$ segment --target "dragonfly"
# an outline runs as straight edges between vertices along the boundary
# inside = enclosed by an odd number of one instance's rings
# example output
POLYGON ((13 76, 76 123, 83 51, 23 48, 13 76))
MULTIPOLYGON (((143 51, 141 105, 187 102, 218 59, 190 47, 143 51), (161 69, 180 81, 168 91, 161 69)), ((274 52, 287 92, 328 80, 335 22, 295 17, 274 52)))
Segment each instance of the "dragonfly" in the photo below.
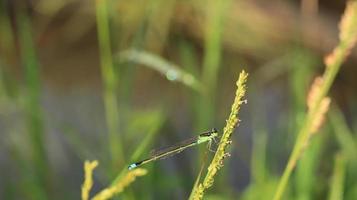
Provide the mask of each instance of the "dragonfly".
POLYGON ((216 129, 214 128, 210 131, 204 132, 198 135, 198 136, 185 141, 167 148, 155 153, 149 157, 143 160, 133 163, 128 166, 128 169, 131 170, 136 168, 147 163, 161 159, 163 159, 173 155, 179 153, 188 148, 191 147, 204 143, 208 142, 209 146, 211 145, 212 141, 213 141, 218 137, 218 133, 216 129))

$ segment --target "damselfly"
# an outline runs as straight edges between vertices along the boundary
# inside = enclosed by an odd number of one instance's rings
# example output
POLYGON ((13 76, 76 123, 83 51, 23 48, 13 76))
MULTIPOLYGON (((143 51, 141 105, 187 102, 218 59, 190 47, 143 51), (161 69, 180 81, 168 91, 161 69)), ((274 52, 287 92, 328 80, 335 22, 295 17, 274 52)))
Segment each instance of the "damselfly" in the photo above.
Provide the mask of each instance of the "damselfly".
POLYGON ((211 144, 212 140, 214 140, 218 135, 218 131, 214 128, 210 131, 202 133, 198 136, 189 140, 185 141, 173 146, 163 150, 155 153, 148 158, 132 164, 128 166, 128 169, 131 170, 137 167, 155 160, 162 159, 181 152, 182 151, 188 148, 202 143, 209 142, 209 146, 211 144))

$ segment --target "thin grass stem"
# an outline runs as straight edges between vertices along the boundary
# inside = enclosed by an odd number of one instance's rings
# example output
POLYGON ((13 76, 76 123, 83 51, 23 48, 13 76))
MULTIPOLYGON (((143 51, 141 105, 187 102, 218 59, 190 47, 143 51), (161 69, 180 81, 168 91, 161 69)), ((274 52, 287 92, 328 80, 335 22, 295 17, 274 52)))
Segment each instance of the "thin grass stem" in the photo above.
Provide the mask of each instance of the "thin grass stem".
POLYGON ((344 185, 346 166, 346 161, 344 155, 340 153, 335 156, 335 164, 333 174, 331 181, 330 187, 329 200, 343 200, 344 189, 344 185))
POLYGON ((24 68, 26 85, 26 95, 24 95, 24 103, 27 121, 27 125, 30 137, 30 141, 32 149, 32 153, 34 165, 34 169, 36 173, 36 178, 40 185, 44 196, 46 196, 45 188, 49 188, 49 181, 50 175, 48 163, 46 155, 45 144, 45 138, 43 127, 43 120, 41 104, 40 100, 41 92, 40 74, 39 65, 35 49, 34 39, 32 33, 31 22, 24 9, 21 5, 17 13, 17 25, 19 34, 19 38, 21 61, 24 68))
POLYGON ((347 7, 344 15, 340 23, 340 42, 331 54, 326 57, 325 62, 326 66, 325 71, 322 78, 323 81, 314 101, 306 116, 303 124, 299 132, 293 149, 274 196, 273 200, 280 200, 288 184, 288 181, 294 168, 295 168, 296 164, 303 153, 306 146, 307 142, 310 138, 311 130, 313 128, 315 120, 318 116, 323 100, 326 96, 343 62, 349 54, 352 48, 355 44, 357 39, 357 14, 356 10, 357 6, 357 2, 353 1, 350 1, 347 7))
POLYGON ((106 0, 96 0, 96 13, 97 27, 98 37, 100 56, 102 77, 104 85, 104 103, 106 116, 106 120, 108 129, 108 140, 113 167, 117 166, 119 163, 124 164, 124 154, 122 149, 122 145, 118 136, 119 132, 119 117, 117 100, 116 95, 117 87, 117 76, 114 69, 113 62, 110 39, 109 29, 108 8, 108 4, 106 0))
POLYGON ((231 144, 231 136, 234 130, 238 125, 240 121, 238 115, 241 105, 241 104, 246 103, 246 100, 243 100, 246 92, 246 83, 248 75, 244 70, 240 74, 237 82, 237 86, 236 95, 234 101, 232 105, 231 112, 227 120, 226 125, 223 130, 223 133, 217 149, 215 154, 209 166, 208 165, 208 170, 206 175, 202 182, 192 190, 195 194, 191 197, 195 200, 199 200, 203 198, 205 191, 213 185, 214 179, 218 171, 223 167, 223 163, 224 159, 230 155, 227 151, 227 147, 231 144))

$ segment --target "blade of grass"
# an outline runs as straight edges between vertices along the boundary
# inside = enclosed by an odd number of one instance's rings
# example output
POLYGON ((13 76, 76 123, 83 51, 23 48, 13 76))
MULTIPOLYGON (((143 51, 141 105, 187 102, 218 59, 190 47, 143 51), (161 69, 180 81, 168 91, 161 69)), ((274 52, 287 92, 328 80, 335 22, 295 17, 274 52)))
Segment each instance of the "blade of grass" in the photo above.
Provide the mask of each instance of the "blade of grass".
POLYGON ((306 200, 313 199, 313 193, 314 189, 317 185, 318 181, 319 181, 315 175, 317 172, 318 164, 315 160, 319 160, 319 156, 321 151, 321 149, 323 142, 323 138, 321 137, 317 137, 312 141, 311 142, 311 147, 305 150, 305 152, 302 156, 297 166, 296 172, 296 176, 294 178, 296 185, 296 189, 297 193, 296 195, 296 199, 301 200, 306 200))
POLYGON ((118 164, 124 164, 124 156, 123 147, 118 136, 119 132, 119 117, 117 101, 116 95, 117 87, 117 77, 114 69, 111 49, 109 25, 108 12, 108 5, 107 0, 96 0, 96 5, 95 3, 96 11, 97 28, 100 56, 101 66, 101 70, 104 87, 104 103, 106 116, 106 120, 108 129, 108 140, 113 169, 113 173, 118 164))
POLYGON ((335 157, 335 164, 331 181, 330 186, 329 200, 343 200, 344 192, 344 183, 345 177, 346 161, 343 155, 339 153, 335 157))
POLYGON ((185 70, 187 70, 188 73, 190 73, 196 77, 199 75, 199 71, 198 68, 199 64, 198 63, 198 56, 196 51, 195 50, 194 45, 190 43, 184 39, 181 39, 179 45, 179 58, 185 70))
POLYGON ((27 15, 26 10, 23 6, 20 6, 17 12, 16 20, 19 34, 19 41, 21 60, 24 69, 25 75, 26 89, 24 97, 25 109, 27 121, 27 125, 30 136, 30 142, 32 147, 33 155, 34 169, 41 185, 43 195, 46 196, 45 188, 49 189, 50 185, 49 181, 50 177, 50 173, 46 155, 45 144, 45 137, 43 127, 43 116, 40 99, 41 93, 39 64, 35 50, 36 50, 32 33, 31 21, 27 15))
POLYGON ((194 185, 190 195, 189 198, 189 200, 193 200, 194 198, 194 196, 196 192, 195 190, 198 188, 201 178, 202 173, 204 169, 206 160, 207 158, 207 152, 206 152, 203 162, 201 166, 201 168, 197 177, 194 185))
MULTIPOLYGON (((164 123, 163 117, 162 116, 158 116, 153 123, 153 126, 149 127, 151 128, 147 130, 147 133, 145 137, 138 146, 131 157, 131 161, 139 160, 140 158, 147 150, 157 134, 164 123)), ((155 117, 154 115, 153 117, 155 117)))
POLYGON ((223 30, 224 24, 223 25, 225 14, 231 0, 222 0, 220 1, 212 1, 206 2, 206 8, 205 13, 206 17, 204 35, 204 55, 203 62, 202 81, 206 89, 205 94, 200 97, 196 105, 199 107, 198 119, 198 123, 197 128, 201 130, 205 127, 210 126, 214 120, 215 106, 215 99, 214 95, 216 90, 217 85, 217 81, 218 71, 220 65, 221 59, 221 38, 223 30))
MULTIPOLYGON (((152 126, 147 130, 147 133, 143 140, 140 143, 130 158, 130 161, 135 161, 139 160, 140 156, 147 150, 149 146, 152 142, 156 135, 159 131, 161 127, 164 123, 163 116, 161 113, 158 113, 151 117, 152 122, 152 126)), ((118 182, 128 170, 126 164, 125 167, 120 171, 112 182, 111 184, 112 186, 118 183, 118 182)))
MULTIPOLYGON (((217 78, 219 74, 219 70, 221 62, 222 52, 222 34, 224 30, 224 24, 228 7, 231 1, 229 0, 222 0, 220 1, 212 1, 204 2, 205 5, 204 8, 205 21, 203 26, 204 30, 204 52, 202 64, 203 66, 201 77, 201 80, 206 90, 202 94, 198 94, 195 99, 195 107, 198 109, 195 109, 196 129, 201 130, 205 129, 205 127, 209 127, 214 124, 216 108, 216 100, 217 78)), ((198 154, 201 161, 203 154, 201 149, 198 154)))
POLYGON ((315 118, 319 115, 319 110, 324 98, 326 98, 328 92, 343 62, 349 54, 357 39, 357 2, 353 1, 349 1, 347 8, 343 17, 340 24, 340 42, 331 54, 326 57, 325 62, 326 66, 325 71, 323 75, 323 82, 319 91, 316 95, 316 97, 312 107, 306 115, 304 122, 298 134, 296 142, 294 146, 283 174, 281 178, 274 197, 273 200, 280 200, 288 184, 288 181, 292 172, 295 167, 297 162, 303 153, 306 146, 307 142, 311 136, 311 130, 314 125, 315 118))
POLYGON ((331 113, 329 114, 329 118, 337 140, 344 156, 350 160, 356 162, 357 160, 357 153, 356 155, 357 149, 357 144, 356 144, 354 139, 353 134, 347 125, 345 120, 341 112, 337 106, 334 106, 331 113))
MULTIPOLYGON (((40 179, 36 175, 33 171, 33 163, 30 162, 31 158, 27 156, 30 155, 23 152, 30 149, 27 144, 23 141, 23 134, 19 133, 17 129, 16 132, 9 132, 12 134, 7 138, 5 138, 5 144, 1 144, 7 146, 7 150, 13 161, 15 161, 15 170, 17 169, 18 173, 16 174, 15 179, 12 177, 16 182, 16 194, 15 192, 16 197, 24 197, 32 199, 47 199, 43 186, 40 179)), ((12 176, 11 172, 8 175, 12 176)))
MULTIPOLYGON (((312 79, 312 71, 317 62, 312 53, 307 50, 299 48, 294 48, 293 53, 290 60, 293 66, 292 71, 292 76, 290 88, 292 98, 291 99, 291 106, 293 109, 293 114, 291 122, 291 126, 289 128, 289 132, 294 132, 300 125, 305 113, 306 107, 306 97, 309 81, 306 81, 312 79)), ((316 173, 317 164, 316 161, 319 155, 320 150, 322 141, 322 137, 318 137, 312 141, 311 148, 307 149, 305 154, 302 156, 301 161, 297 164, 296 176, 294 176, 294 180, 296 192, 296 198, 300 200, 307 200, 311 198, 312 194, 316 181, 316 177, 312 175, 316 173)), ((296 135, 290 135, 290 141, 294 141, 296 135)))
POLYGON ((150 53, 144 51, 132 50, 128 50, 120 53, 118 57, 120 61, 129 61, 144 65, 151 68, 165 76, 169 81, 176 81, 180 82, 189 87, 197 91, 202 92, 203 88, 201 83, 191 74, 183 70, 179 67, 167 61, 160 57, 150 53))

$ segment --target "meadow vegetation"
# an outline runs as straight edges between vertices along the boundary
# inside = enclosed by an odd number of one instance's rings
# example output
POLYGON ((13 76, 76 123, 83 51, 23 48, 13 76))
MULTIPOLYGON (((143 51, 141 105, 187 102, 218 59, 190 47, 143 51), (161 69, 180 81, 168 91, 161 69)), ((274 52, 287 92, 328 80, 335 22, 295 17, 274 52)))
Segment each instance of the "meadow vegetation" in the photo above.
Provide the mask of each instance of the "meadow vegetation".
POLYGON ((193 0, 188 1, 160 0, 122 2, 113 0, 71 1, 39 0, 26 4, 15 1, 3 1, 0 6, 0 149, 0 199, 80 199, 84 200, 127 199, 233 199, 252 200, 269 199, 278 200, 287 199, 308 200, 312 199, 353 200, 357 198, 357 129, 354 74, 356 61, 357 23, 357 1, 349 0, 338 15, 338 24, 323 27, 323 23, 333 24, 329 17, 320 16, 317 1, 301 1, 299 6, 272 0, 271 6, 263 3, 234 0, 211 1, 193 0), (133 170, 128 170, 128 165, 150 155, 150 151, 197 135, 216 127, 220 138, 210 146, 198 145, 167 159, 154 162, 133 170))

